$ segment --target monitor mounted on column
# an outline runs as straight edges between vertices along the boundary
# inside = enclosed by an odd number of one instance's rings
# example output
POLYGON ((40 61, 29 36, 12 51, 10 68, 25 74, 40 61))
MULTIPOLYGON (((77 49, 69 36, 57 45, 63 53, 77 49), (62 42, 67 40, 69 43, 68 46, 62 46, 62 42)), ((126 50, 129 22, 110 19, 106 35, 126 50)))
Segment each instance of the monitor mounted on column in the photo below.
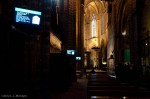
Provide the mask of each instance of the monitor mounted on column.
POLYGON ((79 61, 81 60, 81 56, 76 56, 76 60, 79 61))
POLYGON ((75 50, 67 50, 67 55, 70 56, 74 56, 75 54, 75 50))
POLYGON ((29 9, 22 8, 18 7, 15 7, 15 11, 14 14, 15 12, 14 16, 15 14, 14 19, 15 23, 20 25, 21 24, 25 25, 28 26, 26 25, 35 26, 40 26, 41 22, 41 18, 42 12, 40 11, 29 9))

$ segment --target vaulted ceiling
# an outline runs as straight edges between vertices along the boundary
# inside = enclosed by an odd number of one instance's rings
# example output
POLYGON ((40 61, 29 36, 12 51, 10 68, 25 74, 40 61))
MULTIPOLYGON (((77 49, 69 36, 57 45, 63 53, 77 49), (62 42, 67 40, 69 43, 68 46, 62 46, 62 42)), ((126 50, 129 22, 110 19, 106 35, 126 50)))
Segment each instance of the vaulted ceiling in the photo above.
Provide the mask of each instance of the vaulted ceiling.
POLYGON ((84 5, 85 19, 88 24, 88 21, 90 21, 92 17, 93 16, 91 16, 93 12, 96 16, 96 18, 100 19, 100 15, 101 15, 107 11, 107 3, 105 1, 97 0, 85 0, 84 5))

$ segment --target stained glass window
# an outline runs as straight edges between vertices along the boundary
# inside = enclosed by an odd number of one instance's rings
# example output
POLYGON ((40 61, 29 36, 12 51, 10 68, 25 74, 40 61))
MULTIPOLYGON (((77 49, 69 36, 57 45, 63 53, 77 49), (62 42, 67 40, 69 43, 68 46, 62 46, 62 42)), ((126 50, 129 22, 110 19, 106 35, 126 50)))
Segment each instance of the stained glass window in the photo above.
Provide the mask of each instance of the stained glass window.
POLYGON ((92 37, 96 37, 96 19, 95 14, 93 14, 92 19, 92 37))

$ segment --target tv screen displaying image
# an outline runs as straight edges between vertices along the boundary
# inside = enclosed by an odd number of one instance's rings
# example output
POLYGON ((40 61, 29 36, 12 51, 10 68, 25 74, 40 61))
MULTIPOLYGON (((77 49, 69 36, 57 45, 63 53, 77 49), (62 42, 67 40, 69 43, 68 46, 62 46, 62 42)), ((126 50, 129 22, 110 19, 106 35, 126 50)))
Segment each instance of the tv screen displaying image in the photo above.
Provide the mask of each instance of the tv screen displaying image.
POLYGON ((82 57, 78 56, 77 55, 76 60, 81 60, 81 58, 82 57))
POLYGON ((17 7, 15 7, 15 22, 18 23, 28 24, 35 25, 40 25, 41 21, 41 18, 42 12, 33 10, 26 9, 17 7))
POLYGON ((75 55, 75 50, 67 50, 67 55, 75 55))

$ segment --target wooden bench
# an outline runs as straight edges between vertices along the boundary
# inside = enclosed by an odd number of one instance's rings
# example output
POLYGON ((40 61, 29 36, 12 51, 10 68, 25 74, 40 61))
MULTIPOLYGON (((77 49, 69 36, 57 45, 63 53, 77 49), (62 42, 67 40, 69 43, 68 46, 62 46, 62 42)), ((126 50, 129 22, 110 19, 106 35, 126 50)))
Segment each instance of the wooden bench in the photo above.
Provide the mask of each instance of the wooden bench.
POLYGON ((106 82, 108 83, 95 82, 89 82, 88 81, 87 86, 131 86, 129 84, 125 83, 112 83, 106 82))
POLYGON ((137 90, 137 88, 132 86, 127 86, 119 85, 121 86, 115 85, 117 86, 89 86, 88 85, 87 90, 137 90))
POLYGON ((87 93, 88 97, 91 96, 134 96, 149 97, 150 96, 150 92, 149 91, 145 91, 133 90, 88 90, 87 93))
POLYGON ((82 72, 78 70, 76 72, 76 76, 77 78, 81 78, 82 74, 82 72))
POLYGON ((88 77, 87 90, 87 95, 88 97, 95 96, 114 96, 118 97, 118 96, 122 97, 125 96, 129 96, 133 97, 131 96, 146 97, 150 97, 150 91, 146 90, 139 89, 139 88, 135 86, 131 86, 130 84, 124 83, 123 83, 120 81, 107 75, 107 73, 91 73, 91 75, 90 73, 88 77))

